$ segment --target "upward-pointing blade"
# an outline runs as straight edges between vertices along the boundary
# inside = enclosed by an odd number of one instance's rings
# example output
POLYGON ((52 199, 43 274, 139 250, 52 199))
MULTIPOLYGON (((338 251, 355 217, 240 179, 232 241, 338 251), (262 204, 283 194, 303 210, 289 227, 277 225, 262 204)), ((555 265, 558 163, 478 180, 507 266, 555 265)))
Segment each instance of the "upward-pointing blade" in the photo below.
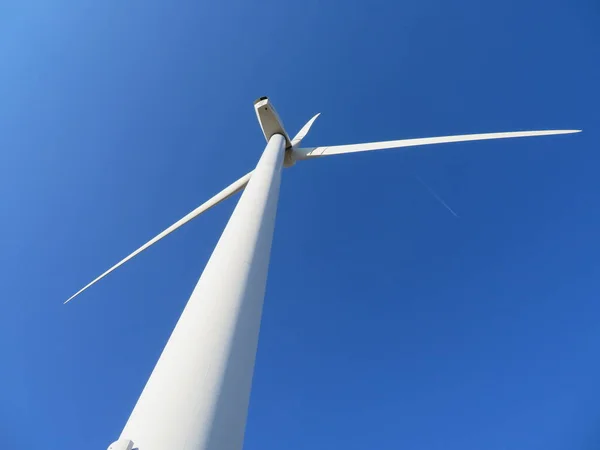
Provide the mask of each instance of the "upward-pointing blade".
POLYGON ((296 160, 309 159, 324 156, 339 154, 388 149, 444 143, 512 138, 576 133, 582 130, 545 130, 543 131, 531 131, 509 132, 474 134, 450 136, 410 139, 357 144, 333 146, 327 146, 311 148, 295 149, 293 155, 296 160))
POLYGON ((296 135, 292 140, 291 143, 293 147, 299 145, 306 135, 307 135, 316 119, 319 117, 320 113, 318 113, 309 120, 296 135))
POLYGON ((189 213, 181 219, 169 227, 105 272, 91 282, 68 299, 63 303, 65 304, 122 265, 136 256, 140 253, 171 233, 184 225, 219 203, 240 191, 245 187, 251 178, 252 171, 236 181, 213 197, 189 213))

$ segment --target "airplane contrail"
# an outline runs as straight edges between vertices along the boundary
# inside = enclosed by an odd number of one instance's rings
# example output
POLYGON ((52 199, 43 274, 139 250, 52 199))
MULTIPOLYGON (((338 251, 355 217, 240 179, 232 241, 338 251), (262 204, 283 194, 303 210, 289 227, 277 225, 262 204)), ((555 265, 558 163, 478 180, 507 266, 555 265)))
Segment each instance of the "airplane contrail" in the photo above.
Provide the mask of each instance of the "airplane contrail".
POLYGON ((451 214, 457 218, 459 217, 453 209, 428 185, 417 175, 415 174, 416 179, 430 192, 432 196, 448 210, 451 214))

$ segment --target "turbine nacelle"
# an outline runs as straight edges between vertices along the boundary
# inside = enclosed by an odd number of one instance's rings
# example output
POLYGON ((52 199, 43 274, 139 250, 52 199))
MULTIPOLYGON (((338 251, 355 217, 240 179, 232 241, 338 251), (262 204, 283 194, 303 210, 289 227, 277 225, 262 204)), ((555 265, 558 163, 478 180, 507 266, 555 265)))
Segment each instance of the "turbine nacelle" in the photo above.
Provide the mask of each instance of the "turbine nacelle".
POLYGON ((290 167, 294 165, 297 159, 302 159, 303 152, 298 153, 297 150, 302 140, 308 133, 314 122, 321 113, 317 114, 307 122, 291 141, 286 131, 280 118, 268 97, 262 97, 254 102, 255 111, 260 125, 267 143, 274 134, 281 134, 286 139, 286 147, 283 167, 290 167))
POLYGON ((279 134, 285 137, 286 143, 286 149, 292 147, 292 143, 277 112, 267 97, 262 97, 254 102, 255 111, 260 125, 266 140, 268 142, 274 134, 279 134))

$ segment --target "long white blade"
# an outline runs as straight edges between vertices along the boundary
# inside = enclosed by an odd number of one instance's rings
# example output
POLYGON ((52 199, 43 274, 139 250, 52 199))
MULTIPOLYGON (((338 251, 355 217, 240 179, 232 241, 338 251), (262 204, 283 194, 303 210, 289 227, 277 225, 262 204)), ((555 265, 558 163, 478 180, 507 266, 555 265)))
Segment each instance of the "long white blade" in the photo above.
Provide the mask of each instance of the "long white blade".
POLYGON ((293 147, 299 145, 306 135, 307 135, 315 120, 319 117, 320 113, 318 113, 308 121, 296 135, 292 140, 291 143, 293 147))
POLYGON ((543 131, 531 131, 509 132, 474 134, 450 136, 410 139, 369 143, 345 145, 299 149, 294 149, 294 155, 295 159, 300 160, 313 158, 330 155, 397 148, 444 143, 512 138, 564 134, 580 132, 582 130, 545 130, 543 131))
POLYGON ((245 188, 251 177, 252 171, 236 181, 213 197, 195 209, 142 246, 105 272, 95 279, 64 302, 65 304, 106 276, 116 269, 124 264, 163 238, 200 215, 204 212, 245 188))

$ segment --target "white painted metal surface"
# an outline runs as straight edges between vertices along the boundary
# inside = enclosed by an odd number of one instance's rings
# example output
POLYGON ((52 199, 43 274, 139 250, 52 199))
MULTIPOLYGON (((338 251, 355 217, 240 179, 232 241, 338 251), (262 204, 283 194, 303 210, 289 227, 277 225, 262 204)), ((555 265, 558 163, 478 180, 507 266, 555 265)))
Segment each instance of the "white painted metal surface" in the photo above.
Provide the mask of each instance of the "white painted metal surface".
POLYGON ((273 135, 278 134, 282 135, 286 140, 285 148, 291 147, 291 141, 279 116, 273 105, 267 97, 261 97, 254 102, 255 112, 261 128, 267 142, 268 142, 273 135))
POLYGON ((111 444, 108 448, 108 450, 132 450, 133 448, 133 443, 131 440, 125 439, 120 439, 111 444))
POLYGON ((242 447, 263 303, 285 146, 285 137, 275 134, 270 140, 209 261, 128 421, 121 434, 121 438, 132 440, 137 450, 238 450, 242 447))

